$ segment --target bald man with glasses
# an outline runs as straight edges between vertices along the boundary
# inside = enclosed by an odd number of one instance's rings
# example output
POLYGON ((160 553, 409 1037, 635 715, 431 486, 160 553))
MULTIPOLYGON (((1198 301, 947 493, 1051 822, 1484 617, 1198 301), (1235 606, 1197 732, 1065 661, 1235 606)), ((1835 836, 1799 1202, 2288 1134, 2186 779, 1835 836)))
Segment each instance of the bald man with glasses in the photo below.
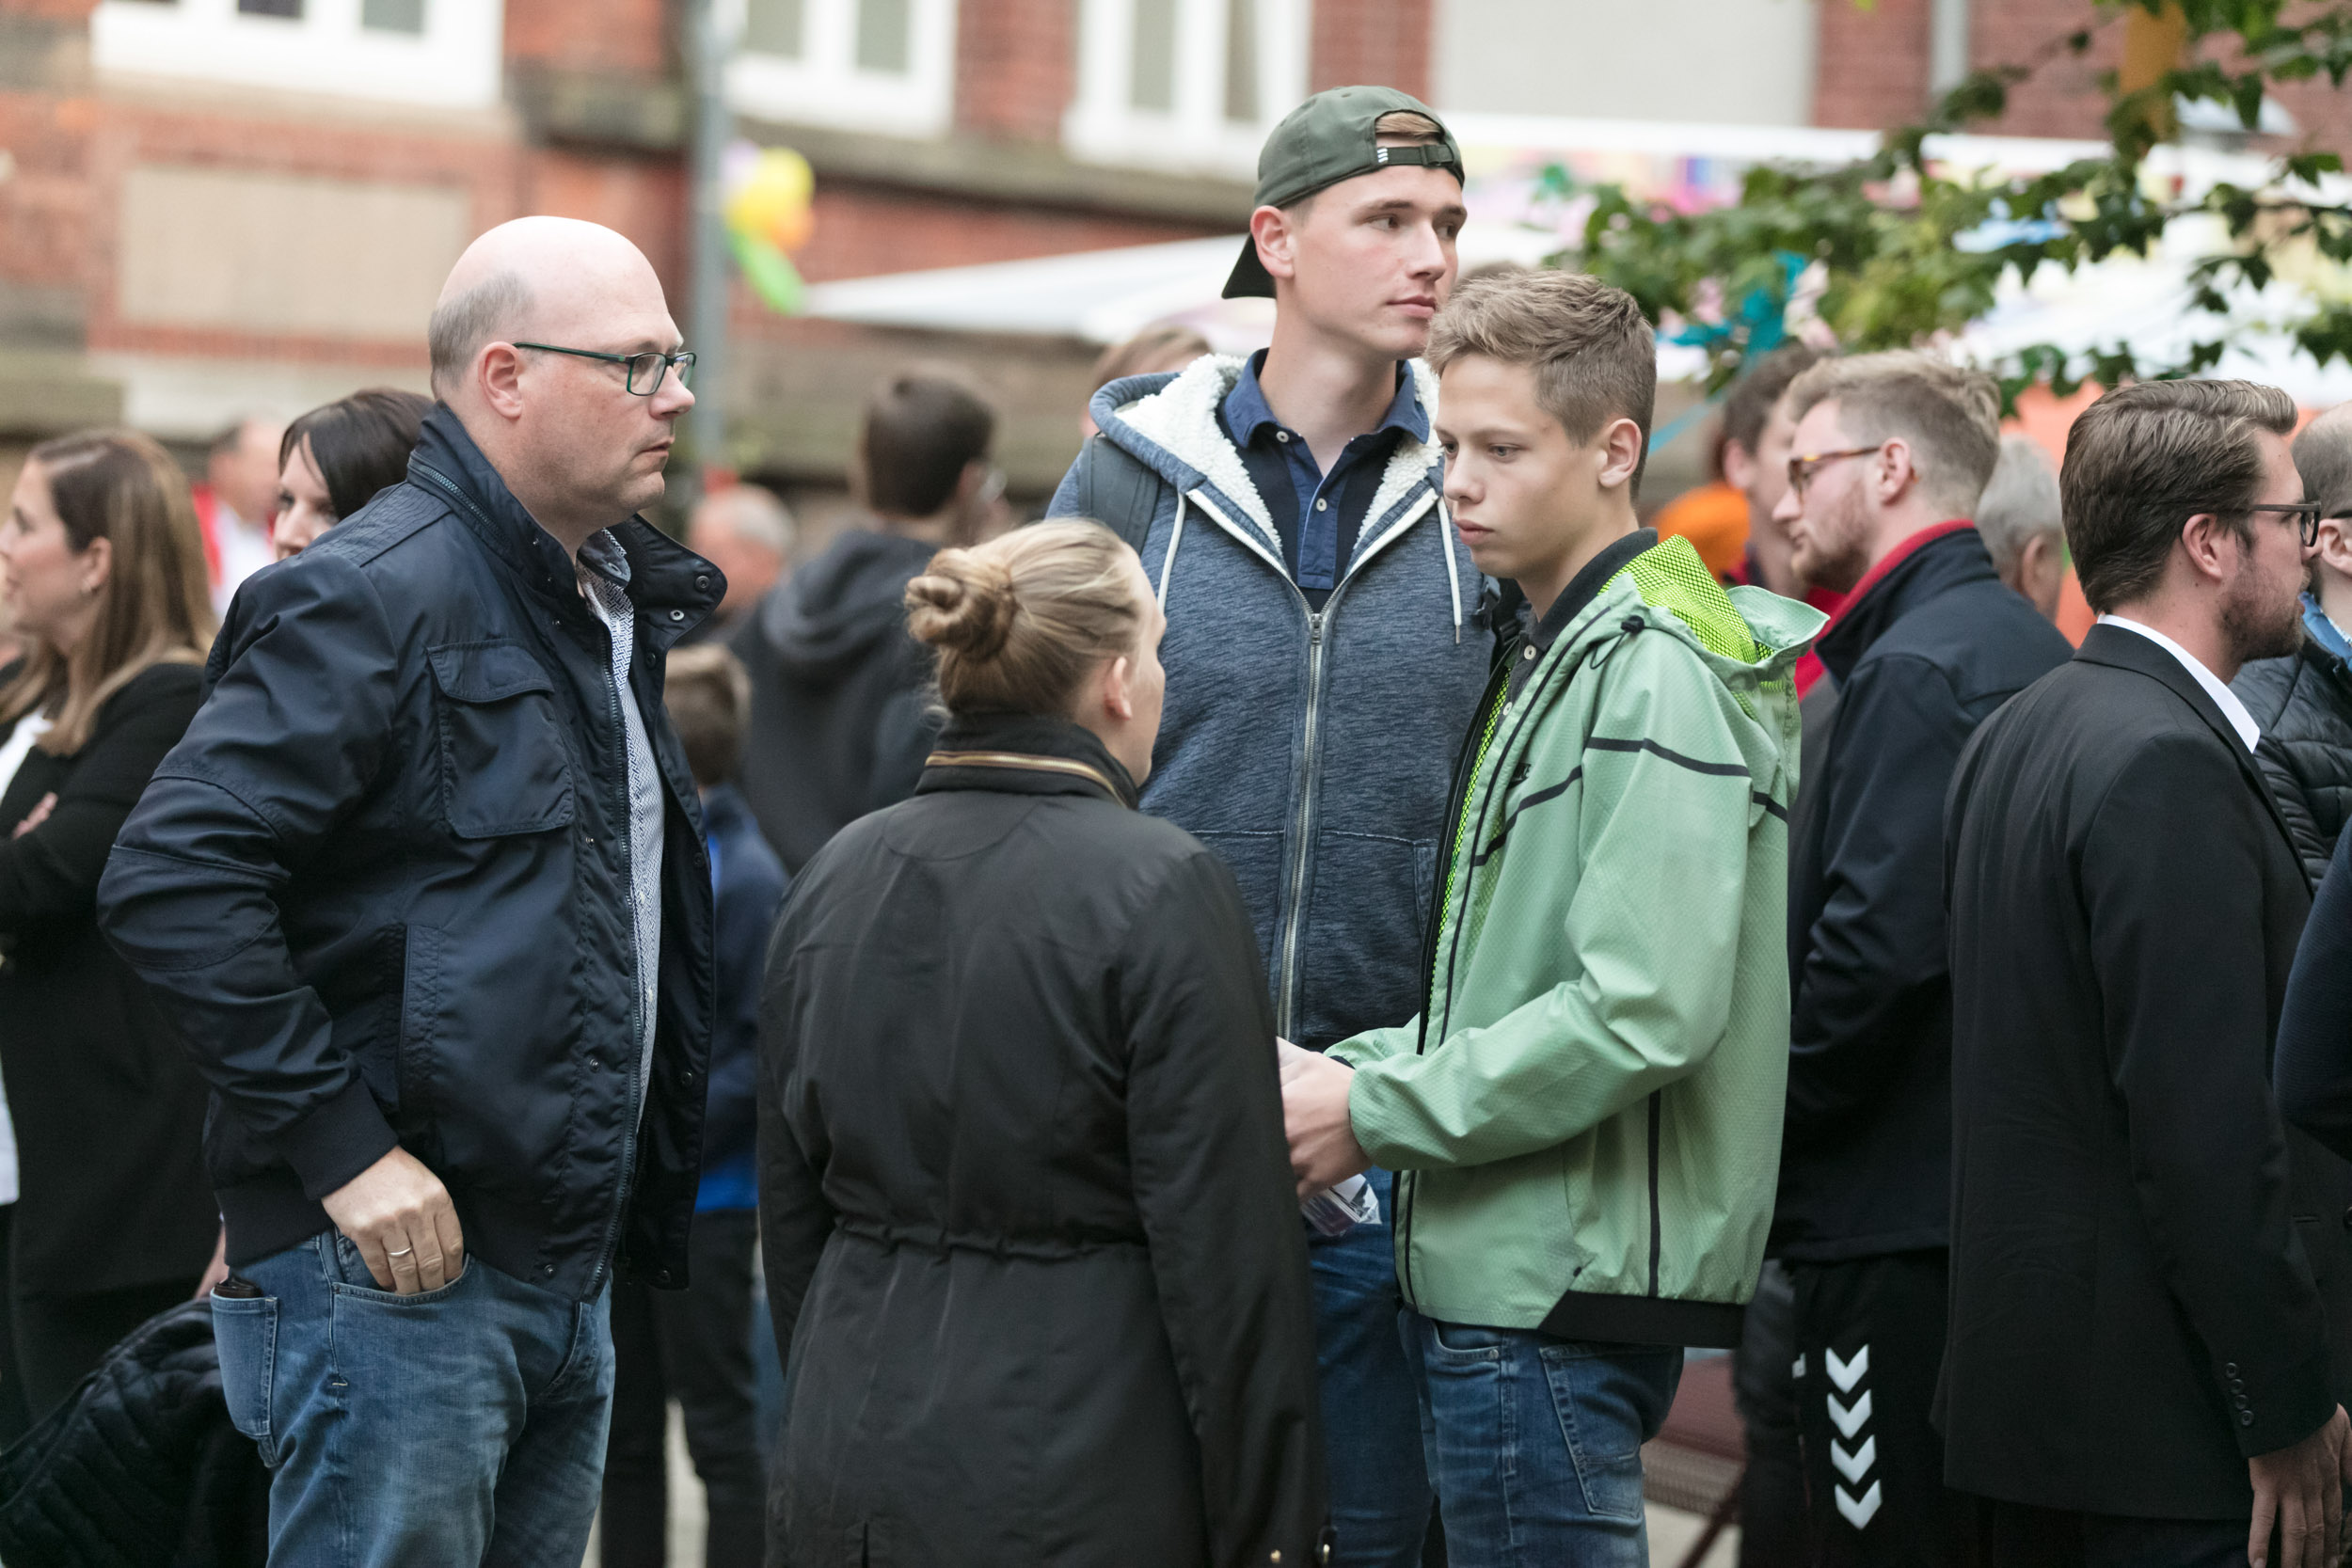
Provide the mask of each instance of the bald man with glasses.
POLYGON ((302 553, 243 586, 210 657, 207 702, 122 832, 100 894, 108 935, 149 983, 215 1090, 207 1152, 232 1273, 212 1296, 228 1412, 270 1465, 272 1563, 579 1565, 596 1507, 613 1373, 608 1303, 615 1276, 684 1286, 713 1010, 712 886, 693 778, 661 704, 662 655, 720 602, 722 575, 634 515, 657 501, 692 367, 649 263, 618 233, 574 220, 529 217, 488 231, 461 256, 429 324, 436 395, 406 477, 302 553))

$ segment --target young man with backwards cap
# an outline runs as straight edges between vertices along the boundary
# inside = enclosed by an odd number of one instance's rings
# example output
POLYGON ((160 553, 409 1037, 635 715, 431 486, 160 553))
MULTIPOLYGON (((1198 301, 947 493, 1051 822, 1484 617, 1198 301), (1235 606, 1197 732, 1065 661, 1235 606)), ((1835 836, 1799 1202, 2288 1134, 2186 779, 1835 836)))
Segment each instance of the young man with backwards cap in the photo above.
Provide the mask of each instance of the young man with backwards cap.
MULTIPOLYGON (((1232 866, 1256 923, 1282 1035, 1312 1049, 1412 1017, 1454 757, 1485 685, 1494 644, 1485 581, 1453 535, 1440 504, 1442 460, 1429 435, 1435 382, 1413 364, 1456 276, 1455 237, 1464 220, 1459 149, 1428 106, 1395 89, 1351 86, 1316 94, 1281 121, 1262 150, 1251 230, 1224 294, 1271 296, 1278 306, 1270 347, 1245 360, 1206 355, 1180 372, 1123 377, 1100 389, 1089 409, 1097 427, 1050 512, 1100 518, 1136 546, 1168 618, 1168 698, 1143 808, 1175 821, 1218 850, 1232 866)), ((1380 1219, 1311 1243, 1338 1563, 1353 1568, 1417 1564, 1430 1513, 1414 1372, 1399 1327, 1387 1172, 1372 1171, 1380 1219)))

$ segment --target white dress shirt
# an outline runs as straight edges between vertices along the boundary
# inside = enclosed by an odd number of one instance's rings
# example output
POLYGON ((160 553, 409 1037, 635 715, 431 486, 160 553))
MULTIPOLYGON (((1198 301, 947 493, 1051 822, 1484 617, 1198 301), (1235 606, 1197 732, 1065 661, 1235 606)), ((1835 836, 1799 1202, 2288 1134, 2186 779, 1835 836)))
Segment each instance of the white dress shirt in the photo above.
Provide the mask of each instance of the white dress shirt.
POLYGON ((2231 689, 2176 641, 2143 624, 2109 612, 2097 616, 2098 624, 2120 626, 2153 641, 2178 660, 2213 700, 2250 752, 2254 749, 2261 734, 2258 724, 2231 689))

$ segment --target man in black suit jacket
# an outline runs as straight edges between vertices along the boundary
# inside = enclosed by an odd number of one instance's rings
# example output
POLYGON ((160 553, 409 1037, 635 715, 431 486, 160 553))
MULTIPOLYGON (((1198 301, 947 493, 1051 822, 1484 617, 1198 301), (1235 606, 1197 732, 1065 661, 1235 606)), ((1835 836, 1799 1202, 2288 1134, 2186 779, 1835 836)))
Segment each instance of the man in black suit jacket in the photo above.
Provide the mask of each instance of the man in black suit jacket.
POLYGON ((2304 1568, 2337 1562, 2348 1425, 2340 1404, 2352 1317, 2352 1258, 2344 1225, 2352 1170, 2280 1123, 2268 1082, 2272 1036, 2311 890, 2253 758, 2254 725, 2224 684, 2243 662, 2293 647, 2310 515, 2286 441, 2296 411, 2284 393, 2239 382, 2163 382, 2111 392, 2074 422, 2062 483, 2067 533, 2087 599, 2103 614, 2076 655, 1983 724, 1963 758, 1947 808, 1947 882, 1951 905, 1955 1135, 1949 1342, 1940 1395, 1949 1483, 1979 1496, 1984 1561, 2003 1564, 2246 1564, 2304 1568))

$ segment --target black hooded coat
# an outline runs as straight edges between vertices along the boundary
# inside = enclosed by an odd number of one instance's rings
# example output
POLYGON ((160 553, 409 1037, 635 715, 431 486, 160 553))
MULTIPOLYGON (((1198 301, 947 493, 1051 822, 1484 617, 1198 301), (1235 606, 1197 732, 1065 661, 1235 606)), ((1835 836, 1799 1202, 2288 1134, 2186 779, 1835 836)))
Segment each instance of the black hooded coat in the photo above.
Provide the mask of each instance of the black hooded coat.
POLYGON ((912 800, 847 828, 798 877, 771 950, 762 1023, 760 1216, 771 1306, 788 1376, 785 1426, 771 1481, 769 1561, 792 1567, 864 1562, 968 1568, 1232 1568, 1323 1562, 1326 1508, 1308 1262, 1286 1156, 1269 999, 1251 926, 1226 864, 1178 827, 1137 813, 1130 777, 1092 736, 1063 720, 996 717, 951 723, 912 800))
POLYGON ((792 875, 846 822, 912 794, 936 729, 926 710, 930 661, 906 628, 905 588, 940 546, 898 535, 859 531, 847 533, 770 593, 728 641, 751 675, 753 697, 739 785, 771 846, 792 875))

